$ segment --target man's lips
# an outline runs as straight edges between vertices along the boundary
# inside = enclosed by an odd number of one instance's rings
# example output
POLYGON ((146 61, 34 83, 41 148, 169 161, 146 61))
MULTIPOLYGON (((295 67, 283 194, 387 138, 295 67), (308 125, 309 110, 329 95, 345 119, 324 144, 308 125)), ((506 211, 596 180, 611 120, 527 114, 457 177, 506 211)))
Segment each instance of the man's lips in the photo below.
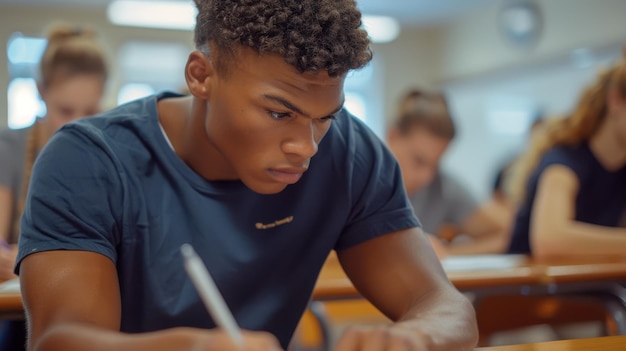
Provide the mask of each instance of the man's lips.
POLYGON ((279 182, 289 184, 293 184, 299 181, 303 174, 307 169, 305 168, 300 168, 290 167, 288 168, 279 168, 269 169, 268 172, 272 178, 279 182))

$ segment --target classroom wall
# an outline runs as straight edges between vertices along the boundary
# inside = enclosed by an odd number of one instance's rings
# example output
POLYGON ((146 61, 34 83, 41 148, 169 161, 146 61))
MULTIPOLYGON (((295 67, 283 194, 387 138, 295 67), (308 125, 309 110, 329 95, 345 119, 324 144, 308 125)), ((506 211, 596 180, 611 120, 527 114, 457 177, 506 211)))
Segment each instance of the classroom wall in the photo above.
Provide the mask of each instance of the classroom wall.
POLYGON ((415 26, 403 28, 400 36, 392 43, 374 45, 375 55, 381 58, 384 63, 383 93, 385 97, 384 114, 388 124, 393 116, 397 101, 408 88, 416 86, 435 89, 442 88, 449 84, 487 77, 497 74, 504 74, 560 61, 572 50, 579 48, 604 49, 626 43, 626 27, 623 23, 623 16, 626 12, 626 0, 537 0, 543 19, 542 33, 535 46, 527 48, 516 47, 509 43, 498 29, 498 14, 506 0, 494 0, 479 8, 465 12, 461 17, 428 27, 415 26))
POLYGON ((442 74, 439 78, 442 82, 477 76, 539 62, 553 58, 573 49, 590 46, 603 46, 617 42, 623 42, 626 37, 626 25, 624 25, 624 14, 626 14, 626 0, 550 0, 536 1, 543 15, 543 29, 541 37, 535 46, 527 49, 515 47, 505 40, 497 28, 497 16, 505 0, 495 1, 481 11, 468 13, 464 16, 441 27, 441 43, 442 74))
POLYGON ((385 115, 381 117, 387 121, 393 118, 396 106, 402 94, 409 88, 416 87, 434 88, 435 82, 439 80, 442 74, 441 55, 441 31, 437 28, 407 28, 402 30, 401 34, 396 40, 390 43, 373 45, 374 54, 376 58, 381 60, 383 69, 382 76, 384 77, 381 88, 381 92, 384 96, 384 107, 385 115))

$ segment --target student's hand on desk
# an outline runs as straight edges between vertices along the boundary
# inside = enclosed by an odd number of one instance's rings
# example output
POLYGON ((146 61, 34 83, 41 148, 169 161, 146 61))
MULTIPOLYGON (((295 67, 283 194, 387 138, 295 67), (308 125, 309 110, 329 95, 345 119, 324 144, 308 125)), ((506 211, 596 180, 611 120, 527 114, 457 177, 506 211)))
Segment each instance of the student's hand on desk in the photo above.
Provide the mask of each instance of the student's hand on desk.
POLYGON ((18 277, 13 273, 13 271, 18 250, 16 245, 11 245, 7 247, 0 247, 0 281, 3 281, 13 279, 18 277))
POLYGON ((345 332, 339 340, 334 351, 429 351, 432 343, 428 335, 418 333, 413 330, 403 328, 396 326, 374 326, 372 327, 360 326, 358 327, 352 327, 345 332))

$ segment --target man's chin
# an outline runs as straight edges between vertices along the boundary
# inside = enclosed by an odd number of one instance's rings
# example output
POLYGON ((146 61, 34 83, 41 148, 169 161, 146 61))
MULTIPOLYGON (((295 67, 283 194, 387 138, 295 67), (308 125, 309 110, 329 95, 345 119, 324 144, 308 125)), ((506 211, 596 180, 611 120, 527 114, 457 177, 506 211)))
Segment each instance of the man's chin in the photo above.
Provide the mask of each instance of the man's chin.
POLYGON ((267 182, 253 182, 255 183, 249 182, 245 182, 244 180, 244 184, 251 190, 256 193, 264 195, 271 195, 279 193, 283 191, 288 185, 283 183, 267 182))

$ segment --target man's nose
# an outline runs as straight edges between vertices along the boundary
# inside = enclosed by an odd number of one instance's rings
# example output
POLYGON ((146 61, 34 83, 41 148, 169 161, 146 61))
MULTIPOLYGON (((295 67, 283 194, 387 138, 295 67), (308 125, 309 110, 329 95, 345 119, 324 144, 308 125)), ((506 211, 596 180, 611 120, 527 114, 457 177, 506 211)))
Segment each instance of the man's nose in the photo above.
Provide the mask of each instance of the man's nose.
POLYGON ((285 153, 297 156, 303 159, 308 159, 314 156, 318 150, 318 144, 319 138, 317 138, 317 132, 313 120, 307 120, 295 127, 292 135, 288 140, 284 142, 282 148, 285 153))

